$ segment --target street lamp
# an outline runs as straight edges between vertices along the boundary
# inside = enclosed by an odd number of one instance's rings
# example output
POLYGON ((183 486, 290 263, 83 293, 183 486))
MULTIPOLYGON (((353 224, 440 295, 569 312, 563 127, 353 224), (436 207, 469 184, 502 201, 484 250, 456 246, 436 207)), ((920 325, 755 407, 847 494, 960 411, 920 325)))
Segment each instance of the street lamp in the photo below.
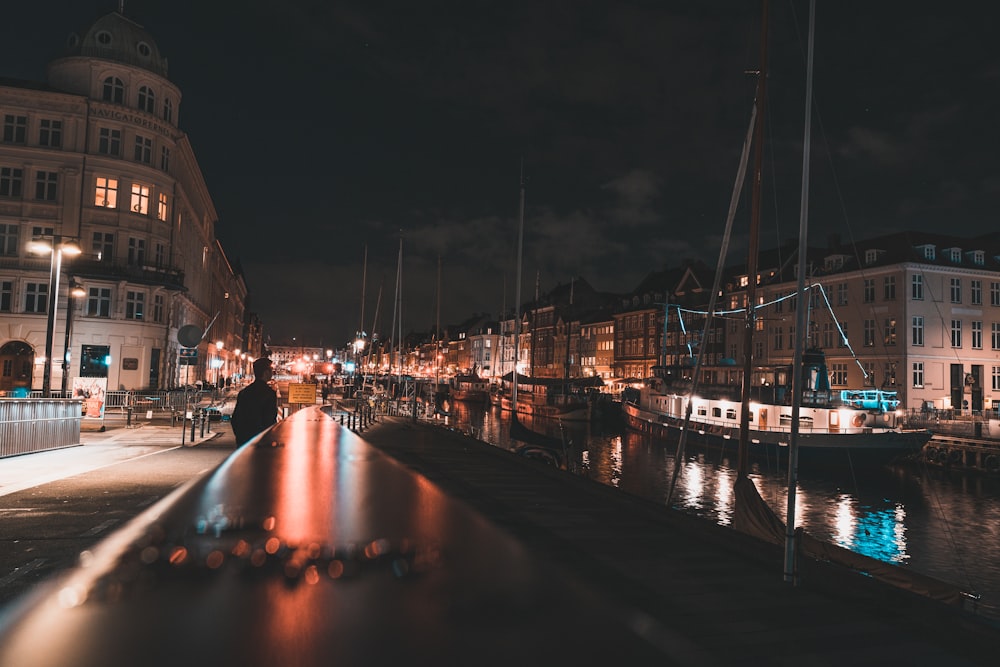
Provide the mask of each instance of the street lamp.
POLYGON ((51 253, 48 292, 49 298, 48 302, 45 347, 45 362, 43 368, 43 378, 42 393, 45 398, 51 398, 51 373, 55 317, 62 261, 62 255, 73 256, 81 254, 80 246, 71 240, 64 241, 60 235, 53 235, 50 241, 45 238, 33 240, 28 249, 39 254, 51 253))
POLYGON ((72 324, 74 313, 74 298, 83 298, 86 294, 85 289, 78 283, 74 279, 70 278, 67 302, 67 307, 64 348, 64 353, 62 367, 61 392, 63 398, 67 397, 68 380, 71 361, 71 338, 72 324))

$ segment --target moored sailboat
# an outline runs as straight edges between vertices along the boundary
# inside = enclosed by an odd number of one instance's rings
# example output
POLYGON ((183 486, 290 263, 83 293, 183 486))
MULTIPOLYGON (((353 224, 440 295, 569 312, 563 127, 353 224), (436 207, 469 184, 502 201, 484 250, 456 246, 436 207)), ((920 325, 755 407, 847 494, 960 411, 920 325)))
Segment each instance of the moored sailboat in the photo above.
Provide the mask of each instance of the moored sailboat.
MULTIPOLYGON (((902 428, 896 392, 874 389, 833 391, 829 385, 823 350, 811 349, 803 355, 802 370, 810 385, 804 389, 798 416, 799 458, 805 463, 849 461, 853 464, 882 464, 919 452, 932 435, 928 430, 902 428)), ((682 366, 654 368, 655 375, 639 387, 626 390, 622 407, 627 426, 655 437, 675 439, 686 429, 688 442, 707 447, 735 447, 742 422, 737 369, 731 365, 702 367, 702 376, 721 378, 721 382, 701 385, 696 394, 692 393, 691 368, 682 366), (690 404, 690 419, 684 422, 690 404)), ((793 424, 792 365, 754 367, 753 372, 747 452, 753 458, 786 463, 793 424)))

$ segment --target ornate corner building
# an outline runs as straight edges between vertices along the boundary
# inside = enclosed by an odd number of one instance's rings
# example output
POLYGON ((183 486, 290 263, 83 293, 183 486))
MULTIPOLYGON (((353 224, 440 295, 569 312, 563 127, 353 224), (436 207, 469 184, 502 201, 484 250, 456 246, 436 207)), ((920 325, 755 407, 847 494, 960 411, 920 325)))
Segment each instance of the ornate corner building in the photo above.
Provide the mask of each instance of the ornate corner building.
POLYGON ((64 358, 67 377, 106 377, 108 389, 158 389, 240 375, 247 366, 247 339, 261 339, 245 331, 247 288, 240 271, 231 264, 214 232, 217 215, 190 142, 179 126, 182 91, 167 78, 167 63, 148 31, 116 11, 98 19, 83 33, 70 35, 64 56, 48 64, 46 83, 0 80, 0 382, 0 391, 40 387, 48 363, 53 391, 64 386, 64 358), (189 348, 182 358, 177 333, 185 327, 204 333, 193 354, 189 348), (79 255, 37 249, 31 242, 40 240, 55 248, 79 248, 79 255))

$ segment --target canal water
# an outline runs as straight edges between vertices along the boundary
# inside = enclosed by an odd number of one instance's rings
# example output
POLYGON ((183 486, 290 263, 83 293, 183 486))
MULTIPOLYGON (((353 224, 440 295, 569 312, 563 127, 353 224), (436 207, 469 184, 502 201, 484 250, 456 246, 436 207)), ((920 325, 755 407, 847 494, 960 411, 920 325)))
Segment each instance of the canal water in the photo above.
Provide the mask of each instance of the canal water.
MULTIPOLYGON (((961 587, 964 591, 979 594, 984 604, 1000 609, 1000 478, 933 469, 916 462, 869 470, 852 469, 846 462, 843 468, 817 470, 799 466, 796 506, 797 524, 814 537, 961 587)), ((568 471, 665 505, 676 461, 676 443, 657 441, 619 425, 566 424, 561 427, 551 420, 522 418, 521 422, 533 430, 565 439, 568 471)), ((691 449, 686 451, 671 503, 676 509, 725 525, 732 523, 733 487, 736 475, 735 443, 731 452, 691 449)), ((509 415, 498 408, 452 402, 445 423, 498 447, 513 451, 509 435, 509 415)), ((762 497, 783 520, 786 514, 787 471, 754 463, 750 474, 762 497)))

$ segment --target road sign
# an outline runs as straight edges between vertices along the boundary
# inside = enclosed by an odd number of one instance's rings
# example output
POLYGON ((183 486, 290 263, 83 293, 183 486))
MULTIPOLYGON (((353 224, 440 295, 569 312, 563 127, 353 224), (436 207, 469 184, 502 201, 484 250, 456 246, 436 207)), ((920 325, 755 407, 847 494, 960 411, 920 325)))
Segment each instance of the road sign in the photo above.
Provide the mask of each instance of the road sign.
POLYGON ((197 348, 179 348, 179 365, 197 365, 198 357, 198 352, 197 348))
POLYGON ((290 383, 288 386, 288 402, 291 404, 316 404, 316 395, 317 385, 314 383, 290 383))

